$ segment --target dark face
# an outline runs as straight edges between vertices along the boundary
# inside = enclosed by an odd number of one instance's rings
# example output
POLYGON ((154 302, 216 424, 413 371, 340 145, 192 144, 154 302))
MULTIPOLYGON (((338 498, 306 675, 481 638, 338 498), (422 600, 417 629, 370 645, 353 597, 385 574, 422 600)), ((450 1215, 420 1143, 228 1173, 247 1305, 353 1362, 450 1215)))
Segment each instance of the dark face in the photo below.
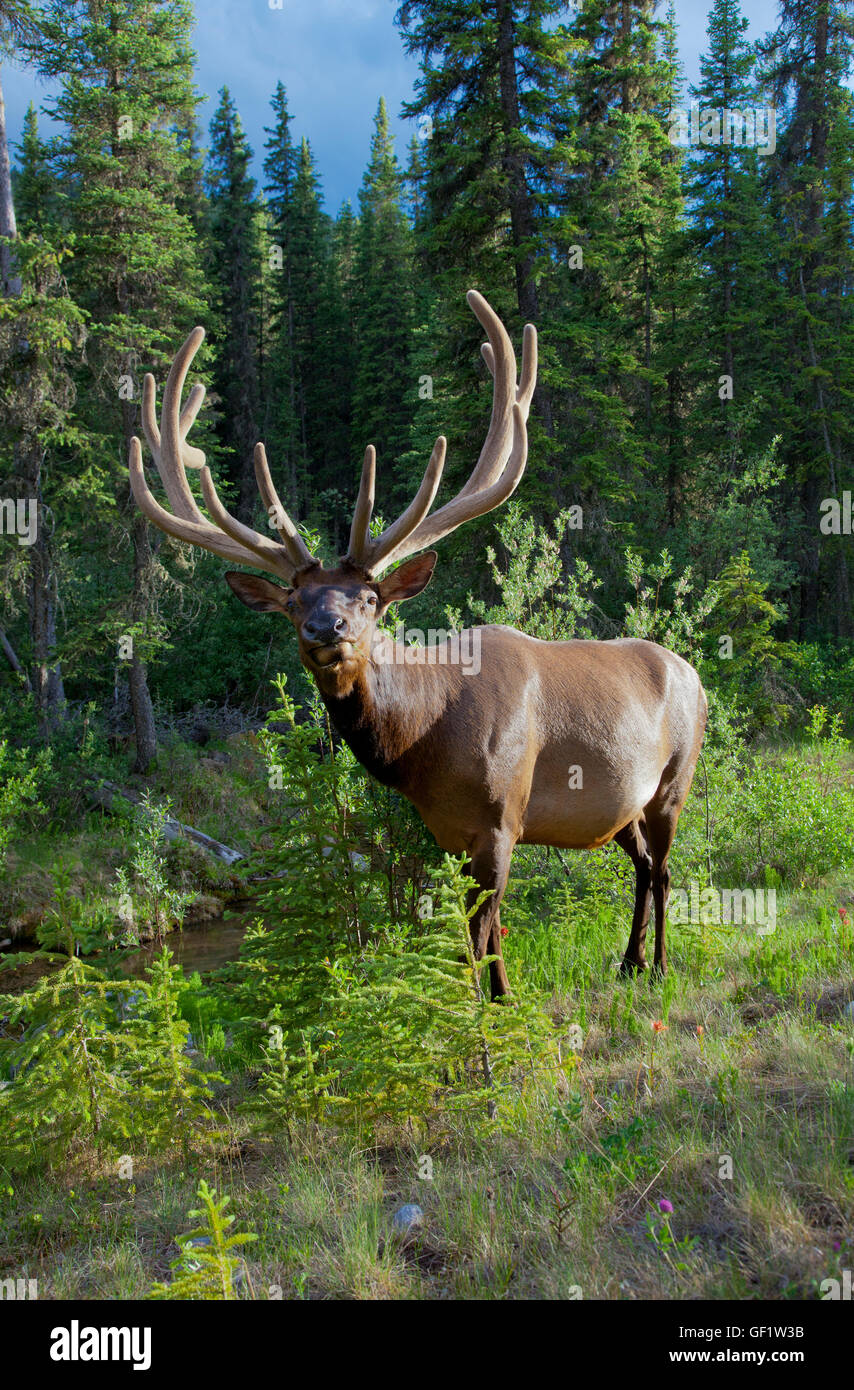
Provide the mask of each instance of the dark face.
POLYGON ((319 565, 301 573, 291 588, 285 588, 259 577, 229 571, 225 577, 233 591, 247 606, 257 611, 281 611, 296 629, 302 662, 311 675, 335 675, 337 685, 351 682, 369 660, 377 622, 391 603, 401 601, 422 591, 430 580, 436 559, 436 552, 427 552, 406 562, 382 580, 374 581, 355 568, 345 567, 327 572, 319 565))
POLYGON ((310 671, 355 661, 361 664, 369 655, 378 616, 383 610, 378 586, 369 581, 331 574, 316 582, 309 580, 292 589, 284 604, 284 612, 296 629, 301 658, 310 671))

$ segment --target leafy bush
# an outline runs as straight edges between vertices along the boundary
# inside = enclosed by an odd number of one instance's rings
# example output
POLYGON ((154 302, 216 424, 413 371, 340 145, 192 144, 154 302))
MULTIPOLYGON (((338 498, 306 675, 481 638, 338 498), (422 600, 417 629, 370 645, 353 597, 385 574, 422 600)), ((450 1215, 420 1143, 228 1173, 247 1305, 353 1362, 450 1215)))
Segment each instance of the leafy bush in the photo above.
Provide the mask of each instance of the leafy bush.
POLYGON ((141 804, 134 809, 129 870, 121 867, 116 873, 116 884, 126 921, 139 934, 140 929, 153 931, 159 940, 161 932, 174 924, 180 925, 186 907, 196 894, 175 889, 170 883, 163 843, 164 826, 171 813, 171 804, 168 798, 160 803, 152 802, 146 792, 141 804))
MULTIPOLYGON (((483 624, 503 624, 518 627, 529 635, 546 640, 565 640, 592 636, 587 621, 594 607, 592 593, 601 585, 583 559, 576 559, 574 573, 564 575, 560 548, 570 517, 568 509, 554 517, 552 533, 539 525, 513 501, 495 524, 505 552, 505 568, 500 567, 494 548, 487 548, 487 559, 501 600, 491 606, 469 595, 466 604, 475 622, 483 624)), ((456 628, 464 626, 461 613, 448 609, 448 621, 456 628)))
POLYGON ((6 740, 0 740, 0 872, 3 865, 9 845, 18 827, 28 813, 44 811, 44 807, 38 801, 41 779, 52 763, 50 750, 42 750, 33 755, 29 749, 12 750, 6 740))

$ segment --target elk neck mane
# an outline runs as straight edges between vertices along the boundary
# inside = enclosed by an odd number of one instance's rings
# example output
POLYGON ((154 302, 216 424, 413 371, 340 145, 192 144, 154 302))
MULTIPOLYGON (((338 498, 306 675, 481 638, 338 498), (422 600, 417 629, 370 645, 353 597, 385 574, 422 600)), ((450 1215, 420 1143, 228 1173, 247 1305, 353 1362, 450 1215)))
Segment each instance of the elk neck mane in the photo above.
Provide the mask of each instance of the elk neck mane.
POLYGON ((416 654, 384 634, 377 634, 372 659, 360 667, 355 677, 342 685, 332 672, 327 677, 315 672, 315 680, 333 725, 362 765, 383 784, 398 788, 407 780, 414 762, 425 752, 438 722, 455 705, 464 684, 459 666, 428 664, 424 648, 416 654), (381 645, 384 659, 378 659, 381 645))

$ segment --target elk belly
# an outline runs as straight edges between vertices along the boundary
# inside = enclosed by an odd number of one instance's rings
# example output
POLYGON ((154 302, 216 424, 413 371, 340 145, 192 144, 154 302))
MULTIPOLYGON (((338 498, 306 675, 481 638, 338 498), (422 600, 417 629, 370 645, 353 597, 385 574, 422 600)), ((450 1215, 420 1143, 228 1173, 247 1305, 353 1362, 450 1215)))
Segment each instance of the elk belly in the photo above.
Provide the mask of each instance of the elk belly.
POLYGON ((566 763, 566 778, 536 776, 524 817, 520 841, 529 843, 550 844, 560 848, 591 849, 610 842, 616 832, 640 814, 657 789, 660 773, 649 771, 623 779, 615 777, 612 768, 587 768, 580 762, 566 763))

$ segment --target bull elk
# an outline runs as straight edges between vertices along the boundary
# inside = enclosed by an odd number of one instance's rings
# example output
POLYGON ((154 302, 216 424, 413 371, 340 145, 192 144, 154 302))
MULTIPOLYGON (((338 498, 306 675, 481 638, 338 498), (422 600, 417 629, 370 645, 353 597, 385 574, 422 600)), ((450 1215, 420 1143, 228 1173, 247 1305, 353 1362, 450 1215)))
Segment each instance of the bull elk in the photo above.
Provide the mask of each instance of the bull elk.
POLYGON ((317 684, 333 724, 371 775, 410 799, 443 850, 466 854, 475 883, 490 894, 471 919, 476 958, 489 954, 493 999, 509 991, 502 955, 499 911, 516 843, 591 849, 615 840, 633 861, 637 881, 631 932, 621 970, 645 970, 645 940, 652 903, 655 911, 655 967, 666 970, 665 921, 670 879, 668 859, 679 816, 690 788, 705 729, 707 702, 698 675, 681 657, 649 640, 540 641, 506 626, 479 627, 480 668, 476 676, 425 648, 401 650, 376 625, 389 606, 422 592, 432 576, 437 554, 428 548, 465 522, 498 508, 517 488, 527 460, 527 420, 537 372, 537 341, 534 326, 526 325, 519 383, 512 341, 484 297, 471 290, 467 301, 489 337, 481 350, 494 382, 491 423, 474 471, 456 496, 430 515, 442 473, 447 440, 438 438, 416 496, 399 518, 375 539, 370 532, 375 483, 375 449, 366 450, 346 555, 329 570, 311 553, 275 493, 263 444, 255 447, 254 466, 261 497, 280 540, 259 534, 228 513, 217 493, 203 452, 185 442, 205 392, 196 384, 181 411, 183 383, 205 331, 196 327, 174 359, 165 388, 160 429, 155 420, 155 380, 146 375, 142 408, 144 430, 172 510, 162 508, 146 485, 139 439, 130 446, 130 481, 136 501, 151 522, 173 537, 277 577, 285 587, 257 575, 229 572, 224 576, 237 597, 254 611, 283 613, 296 629, 302 663, 317 684), (198 470, 209 519, 200 511, 187 481, 185 467, 198 470))

